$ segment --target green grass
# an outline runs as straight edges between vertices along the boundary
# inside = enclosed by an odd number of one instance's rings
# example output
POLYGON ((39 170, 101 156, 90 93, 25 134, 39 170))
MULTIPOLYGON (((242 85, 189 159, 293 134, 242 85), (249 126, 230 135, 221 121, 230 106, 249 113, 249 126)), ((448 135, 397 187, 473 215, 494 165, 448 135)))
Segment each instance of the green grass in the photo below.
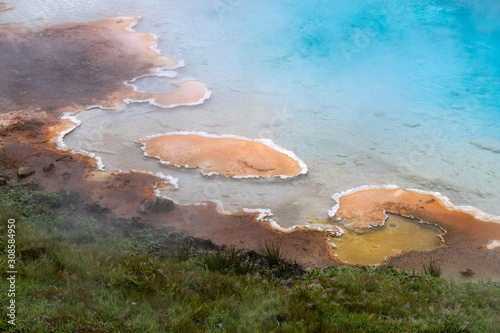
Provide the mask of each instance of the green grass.
MULTIPOLYGON (((202 250, 197 241, 186 236, 151 229, 136 221, 116 220, 91 211, 70 193, 46 194, 19 187, 0 192, 0 229, 1 243, 0 266, 6 267, 6 253, 7 218, 17 219, 17 264, 16 327, 9 325, 3 312, 0 323, 0 331, 13 332, 344 332, 497 332, 500 328, 500 285, 486 282, 458 284, 428 274, 418 275, 385 267, 376 268, 336 267, 314 270, 304 273, 282 258, 271 267, 266 257, 253 252, 244 252, 235 248, 202 250)), ((9 299, 3 287, 0 297, 3 311, 9 299)), ((7 275, 2 268, 1 280, 5 281, 7 275)))

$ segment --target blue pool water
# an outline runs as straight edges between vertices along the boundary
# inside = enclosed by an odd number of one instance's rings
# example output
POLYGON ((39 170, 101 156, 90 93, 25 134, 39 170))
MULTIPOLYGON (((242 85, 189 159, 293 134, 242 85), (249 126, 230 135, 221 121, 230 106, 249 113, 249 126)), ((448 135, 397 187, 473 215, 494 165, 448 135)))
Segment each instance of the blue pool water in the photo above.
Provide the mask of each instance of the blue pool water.
MULTIPOLYGON (((136 30, 159 35, 159 47, 169 58, 185 61, 186 67, 178 71, 181 78, 194 78, 208 85, 213 95, 203 106, 177 108, 167 111, 143 104, 127 106, 115 111, 91 110, 76 115, 84 124, 65 139, 69 147, 86 149, 101 156, 109 171, 116 169, 141 169, 173 175, 179 179, 179 189, 165 194, 182 202, 220 200, 229 212, 244 208, 271 208, 282 225, 300 224, 313 217, 322 219, 332 204, 330 194, 366 184, 384 185, 389 184, 440 192, 457 204, 474 206, 492 214, 500 214, 500 1, 488 1, 329 1, 195 0, 99 1, 95 0, 50 2, 17 0, 14 9, 3 13, 0 21, 23 24, 35 29, 70 21, 84 22, 117 15, 143 17, 136 30), (235 134, 253 138, 269 138, 281 146, 294 151, 310 168, 309 175, 290 181, 229 180, 220 178, 203 178, 195 171, 169 169, 143 157, 134 141, 147 135, 178 130, 203 131, 216 134, 235 134)), ((163 82, 144 81, 144 87, 152 89, 163 82)))

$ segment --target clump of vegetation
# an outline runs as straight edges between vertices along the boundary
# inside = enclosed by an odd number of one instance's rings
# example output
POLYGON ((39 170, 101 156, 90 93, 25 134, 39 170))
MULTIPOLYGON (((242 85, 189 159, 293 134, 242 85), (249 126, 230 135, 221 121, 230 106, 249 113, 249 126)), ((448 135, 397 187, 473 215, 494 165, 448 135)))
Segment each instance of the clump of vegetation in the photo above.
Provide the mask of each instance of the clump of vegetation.
POLYGON ((221 250, 206 252, 201 254, 200 258, 205 267, 209 270, 213 272, 218 272, 226 274, 244 275, 253 272, 256 268, 249 259, 244 256, 242 252, 238 250, 233 246, 226 251, 221 250))
POLYGON ((274 266, 279 264, 283 262, 284 260, 285 259, 281 249, 281 244, 278 242, 271 241, 269 242, 265 241, 262 243, 260 243, 259 249, 258 253, 264 258, 265 258, 267 262, 270 266, 274 266))
MULTIPOLYGON (((251 251, 246 252, 235 248, 221 249, 212 244, 182 235, 149 228, 141 223, 115 219, 98 210, 90 209, 69 193, 47 194, 16 186, 0 193, 0 260, 5 267, 6 253, 5 243, 7 219, 16 218, 17 261, 16 326, 11 326, 6 320, 0 321, 0 332, 305 332, 343 332, 350 331, 383 332, 419 331, 434 332, 497 332, 500 327, 500 283, 475 283, 457 284, 429 274, 420 275, 385 267, 363 268, 345 266, 311 270, 307 274, 275 252, 273 266, 265 256, 251 251), (82 235, 94 236, 78 242, 82 235)), ((9 299, 6 293, 0 293, 0 304, 7 304, 9 299)), ((3 269, 0 278, 5 279, 7 274, 3 269)))
POLYGON ((175 249, 174 254, 174 258, 175 258, 179 261, 184 261, 188 260, 192 250, 192 242, 189 238, 187 240, 178 245, 175 249))
POLYGON ((423 264, 423 269, 424 275, 427 275, 433 277, 440 277, 441 275, 441 269, 439 265, 436 260, 433 260, 431 259, 428 265, 423 264))

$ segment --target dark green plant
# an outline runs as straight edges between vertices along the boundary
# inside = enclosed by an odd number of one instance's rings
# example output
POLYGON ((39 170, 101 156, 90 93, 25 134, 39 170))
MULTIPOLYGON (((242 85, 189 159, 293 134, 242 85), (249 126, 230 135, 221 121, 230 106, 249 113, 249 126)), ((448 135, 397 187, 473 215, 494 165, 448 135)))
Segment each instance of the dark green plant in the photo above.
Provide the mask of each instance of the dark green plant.
POLYGON ((284 279, 288 277, 289 277, 290 273, 289 265, 287 262, 283 261, 282 261, 275 265, 271 271, 275 277, 276 276, 279 279, 284 279))
POLYGON ((177 246, 175 250, 174 251, 174 256, 177 260, 181 261, 185 261, 188 260, 191 253, 192 247, 192 243, 191 239, 187 238, 184 242, 177 246))
POLYGON ((436 260, 431 259, 428 265, 424 264, 423 265, 423 269, 424 275, 430 276, 436 278, 441 276, 441 269, 439 265, 436 260))
POLYGON ((245 260, 239 255, 242 253, 233 246, 227 251, 217 251, 207 252, 203 254, 201 258, 203 263, 208 270, 213 271, 217 271, 223 273, 235 274, 237 275, 246 274, 253 271, 253 266, 249 260, 245 260))
POLYGON ((281 250, 281 243, 279 242, 269 241, 271 242, 264 241, 264 243, 260 243, 259 245, 259 249, 258 253, 265 259, 270 266, 274 266, 284 261, 284 255, 282 251, 281 250))

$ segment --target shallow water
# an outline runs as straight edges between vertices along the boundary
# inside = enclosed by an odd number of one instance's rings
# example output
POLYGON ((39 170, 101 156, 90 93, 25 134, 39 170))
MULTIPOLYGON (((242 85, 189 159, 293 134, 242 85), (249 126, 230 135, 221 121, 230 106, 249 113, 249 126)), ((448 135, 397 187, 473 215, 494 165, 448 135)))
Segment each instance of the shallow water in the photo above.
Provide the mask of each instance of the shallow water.
MULTIPOLYGON (((364 184, 390 184, 440 192, 457 204, 475 206, 489 213, 500 215, 500 39, 500 3, 493 1, 478 2, 423 0, 403 4, 398 1, 259 1, 129 1, 81 1, 15 0, 13 9, 0 14, 0 22, 11 22, 35 29, 66 22, 85 22, 118 15, 143 17, 136 29, 160 36, 159 47, 168 58, 185 61, 186 67, 178 70, 179 78, 194 78, 208 85, 213 94, 203 105, 164 110, 147 104, 132 104, 113 111, 96 109, 77 114, 84 124, 65 139, 69 148, 81 148, 101 156, 107 171, 138 169, 170 174, 179 178, 180 189, 163 193, 181 203, 220 200, 227 211, 234 212, 244 207, 271 209, 280 225, 287 227, 326 217, 327 210, 334 204, 329 195, 364 184), (168 168, 144 157, 136 140, 149 135, 181 130, 240 135, 250 138, 269 138, 279 145, 296 153, 310 168, 309 174, 293 180, 241 180, 202 177, 198 171, 168 168)), ((140 89, 154 92, 171 89, 169 79, 149 78, 138 83, 140 89)))
POLYGON ((354 264, 370 265, 374 264, 383 263, 387 257, 399 253, 405 250, 427 251, 443 245, 442 238, 440 238, 444 232, 438 227, 434 225, 424 224, 414 220, 402 217, 397 215, 389 214, 387 220, 383 226, 366 229, 344 229, 346 233, 342 237, 330 239, 336 247, 333 252, 339 260, 354 264))

